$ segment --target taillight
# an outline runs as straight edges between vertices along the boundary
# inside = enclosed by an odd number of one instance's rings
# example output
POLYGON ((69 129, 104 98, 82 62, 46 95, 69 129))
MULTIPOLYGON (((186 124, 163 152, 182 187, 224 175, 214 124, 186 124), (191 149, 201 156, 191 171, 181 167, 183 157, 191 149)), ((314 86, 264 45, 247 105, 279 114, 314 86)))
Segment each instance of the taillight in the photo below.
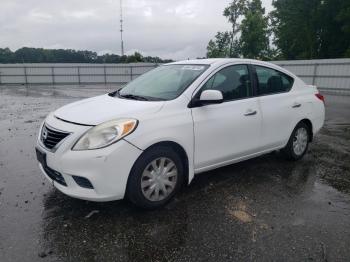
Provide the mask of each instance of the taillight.
POLYGON ((325 98, 322 94, 318 93, 314 95, 319 99, 324 103, 325 103, 325 98))

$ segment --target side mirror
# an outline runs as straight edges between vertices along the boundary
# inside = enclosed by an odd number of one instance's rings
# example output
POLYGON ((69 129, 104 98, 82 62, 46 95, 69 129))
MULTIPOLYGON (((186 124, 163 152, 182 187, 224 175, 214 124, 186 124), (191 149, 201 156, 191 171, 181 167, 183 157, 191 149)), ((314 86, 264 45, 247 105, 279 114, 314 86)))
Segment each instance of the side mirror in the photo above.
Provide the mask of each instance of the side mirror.
POLYGON ((201 93, 199 101, 203 104, 213 104, 222 103, 223 101, 223 96, 221 91, 217 90, 205 90, 201 93))
POLYGON ((204 90, 201 94, 199 98, 195 97, 196 98, 193 98, 188 106, 189 108, 200 107, 205 105, 214 104, 218 104, 223 102, 223 96, 221 91, 215 90, 204 90))

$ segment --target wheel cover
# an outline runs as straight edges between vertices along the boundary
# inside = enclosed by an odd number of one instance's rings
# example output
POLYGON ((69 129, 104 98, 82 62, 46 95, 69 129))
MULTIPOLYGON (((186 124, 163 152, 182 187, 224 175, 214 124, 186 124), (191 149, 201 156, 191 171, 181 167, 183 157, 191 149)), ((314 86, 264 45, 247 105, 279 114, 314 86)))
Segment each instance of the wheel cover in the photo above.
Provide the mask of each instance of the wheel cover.
POLYGON ((303 127, 300 128, 296 130, 293 140, 293 149, 294 153, 298 156, 302 155, 305 151, 307 146, 308 140, 308 134, 307 130, 303 127))
POLYGON ((145 198, 149 200, 154 202, 163 200, 169 196, 173 192, 175 188, 177 183, 178 171, 175 163, 170 159, 165 157, 161 157, 154 160, 150 163, 147 166, 144 170, 141 177, 141 186, 142 192, 145 198))

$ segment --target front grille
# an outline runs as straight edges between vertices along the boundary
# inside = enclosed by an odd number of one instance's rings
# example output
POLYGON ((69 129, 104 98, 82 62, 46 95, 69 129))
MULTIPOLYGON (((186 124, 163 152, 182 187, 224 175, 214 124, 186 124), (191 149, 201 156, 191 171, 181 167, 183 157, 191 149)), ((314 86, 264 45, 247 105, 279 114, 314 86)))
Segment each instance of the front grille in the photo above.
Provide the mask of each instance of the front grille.
POLYGON ((44 145, 49 149, 53 149, 56 145, 69 135, 70 133, 57 130, 54 129, 49 127, 45 124, 44 123, 41 134, 41 140, 44 145))

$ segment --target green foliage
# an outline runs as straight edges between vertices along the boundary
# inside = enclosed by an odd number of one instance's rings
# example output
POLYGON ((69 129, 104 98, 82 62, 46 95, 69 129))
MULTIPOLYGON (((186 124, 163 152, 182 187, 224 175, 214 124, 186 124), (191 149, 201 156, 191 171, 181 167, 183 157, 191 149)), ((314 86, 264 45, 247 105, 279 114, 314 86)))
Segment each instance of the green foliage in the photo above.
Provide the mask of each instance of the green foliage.
POLYGON ((239 39, 234 39, 231 46, 230 55, 229 57, 234 58, 239 58, 241 55, 241 43, 239 39))
POLYGON ((274 43, 278 48, 281 57, 285 59, 303 59, 326 58, 335 58, 348 56, 348 51, 350 47, 350 1, 338 0, 275 0, 273 3, 275 10, 271 12, 272 28, 275 36, 274 43))
POLYGON ((247 3, 247 0, 233 0, 229 5, 229 6, 224 9, 223 14, 228 20, 232 27, 232 32, 218 32, 216 35, 214 40, 210 40, 207 47, 207 58, 224 57, 239 57, 239 42, 235 38, 240 29, 240 25, 238 21, 245 11, 247 3))
POLYGON ((304 58, 309 59, 317 56, 316 53, 318 49, 318 40, 316 28, 316 14, 319 8, 320 0, 278 0, 273 2, 273 4, 276 9, 271 13, 273 29, 275 36, 274 42, 281 52, 282 56, 288 59, 300 59, 304 58))
POLYGON ((230 51, 230 45, 231 37, 229 32, 218 32, 215 37, 215 40, 210 40, 207 47, 207 57, 211 57, 211 58, 215 57, 220 58, 225 57, 229 57, 230 51))
POLYGON ((224 9, 223 14, 228 20, 231 23, 232 27, 232 32, 234 36, 239 30, 239 27, 238 20, 244 13, 247 7, 247 0, 233 0, 229 5, 229 6, 224 9))
POLYGON ((163 60, 158 57, 143 57, 140 53, 136 52, 132 55, 126 56, 121 56, 113 54, 106 54, 99 56, 96 52, 88 51, 79 51, 68 49, 52 49, 32 48, 24 47, 13 52, 8 48, 0 49, 0 63, 123 63, 140 62, 163 63, 171 62, 173 60, 163 60))
POLYGON ((348 52, 350 49, 350 1, 338 0, 324 0, 321 4, 320 13, 318 17, 319 24, 318 29, 320 41, 319 39, 320 50, 319 48, 318 58, 327 58, 346 57, 350 57, 348 52))
POLYGON ((269 52, 269 39, 268 18, 264 16, 266 10, 262 6, 261 0, 252 0, 248 5, 244 14, 245 18, 243 20, 241 26, 240 49, 242 54, 245 58, 264 59, 268 58, 269 52))
POLYGON ((3 63, 13 63, 14 59, 14 55, 9 48, 3 48, 5 49, 0 48, 0 61, 3 61, 3 63))
POLYGON ((267 60, 278 59, 316 59, 350 57, 350 0, 273 0, 273 5, 275 9, 267 16, 260 0, 233 0, 225 9, 223 14, 228 20, 232 27, 232 32, 220 32, 208 43, 207 50, 207 57, 241 57, 254 58, 267 60), (225 33, 230 35, 230 42, 223 41, 225 33), (273 38, 273 45, 270 45, 270 38, 273 38), (218 43, 225 43, 224 47, 218 43), (238 23, 243 16, 241 24, 238 23))
POLYGON ((217 42, 211 39, 208 44, 207 47, 207 57, 210 58, 214 58, 218 56, 218 51, 216 43, 217 42))

